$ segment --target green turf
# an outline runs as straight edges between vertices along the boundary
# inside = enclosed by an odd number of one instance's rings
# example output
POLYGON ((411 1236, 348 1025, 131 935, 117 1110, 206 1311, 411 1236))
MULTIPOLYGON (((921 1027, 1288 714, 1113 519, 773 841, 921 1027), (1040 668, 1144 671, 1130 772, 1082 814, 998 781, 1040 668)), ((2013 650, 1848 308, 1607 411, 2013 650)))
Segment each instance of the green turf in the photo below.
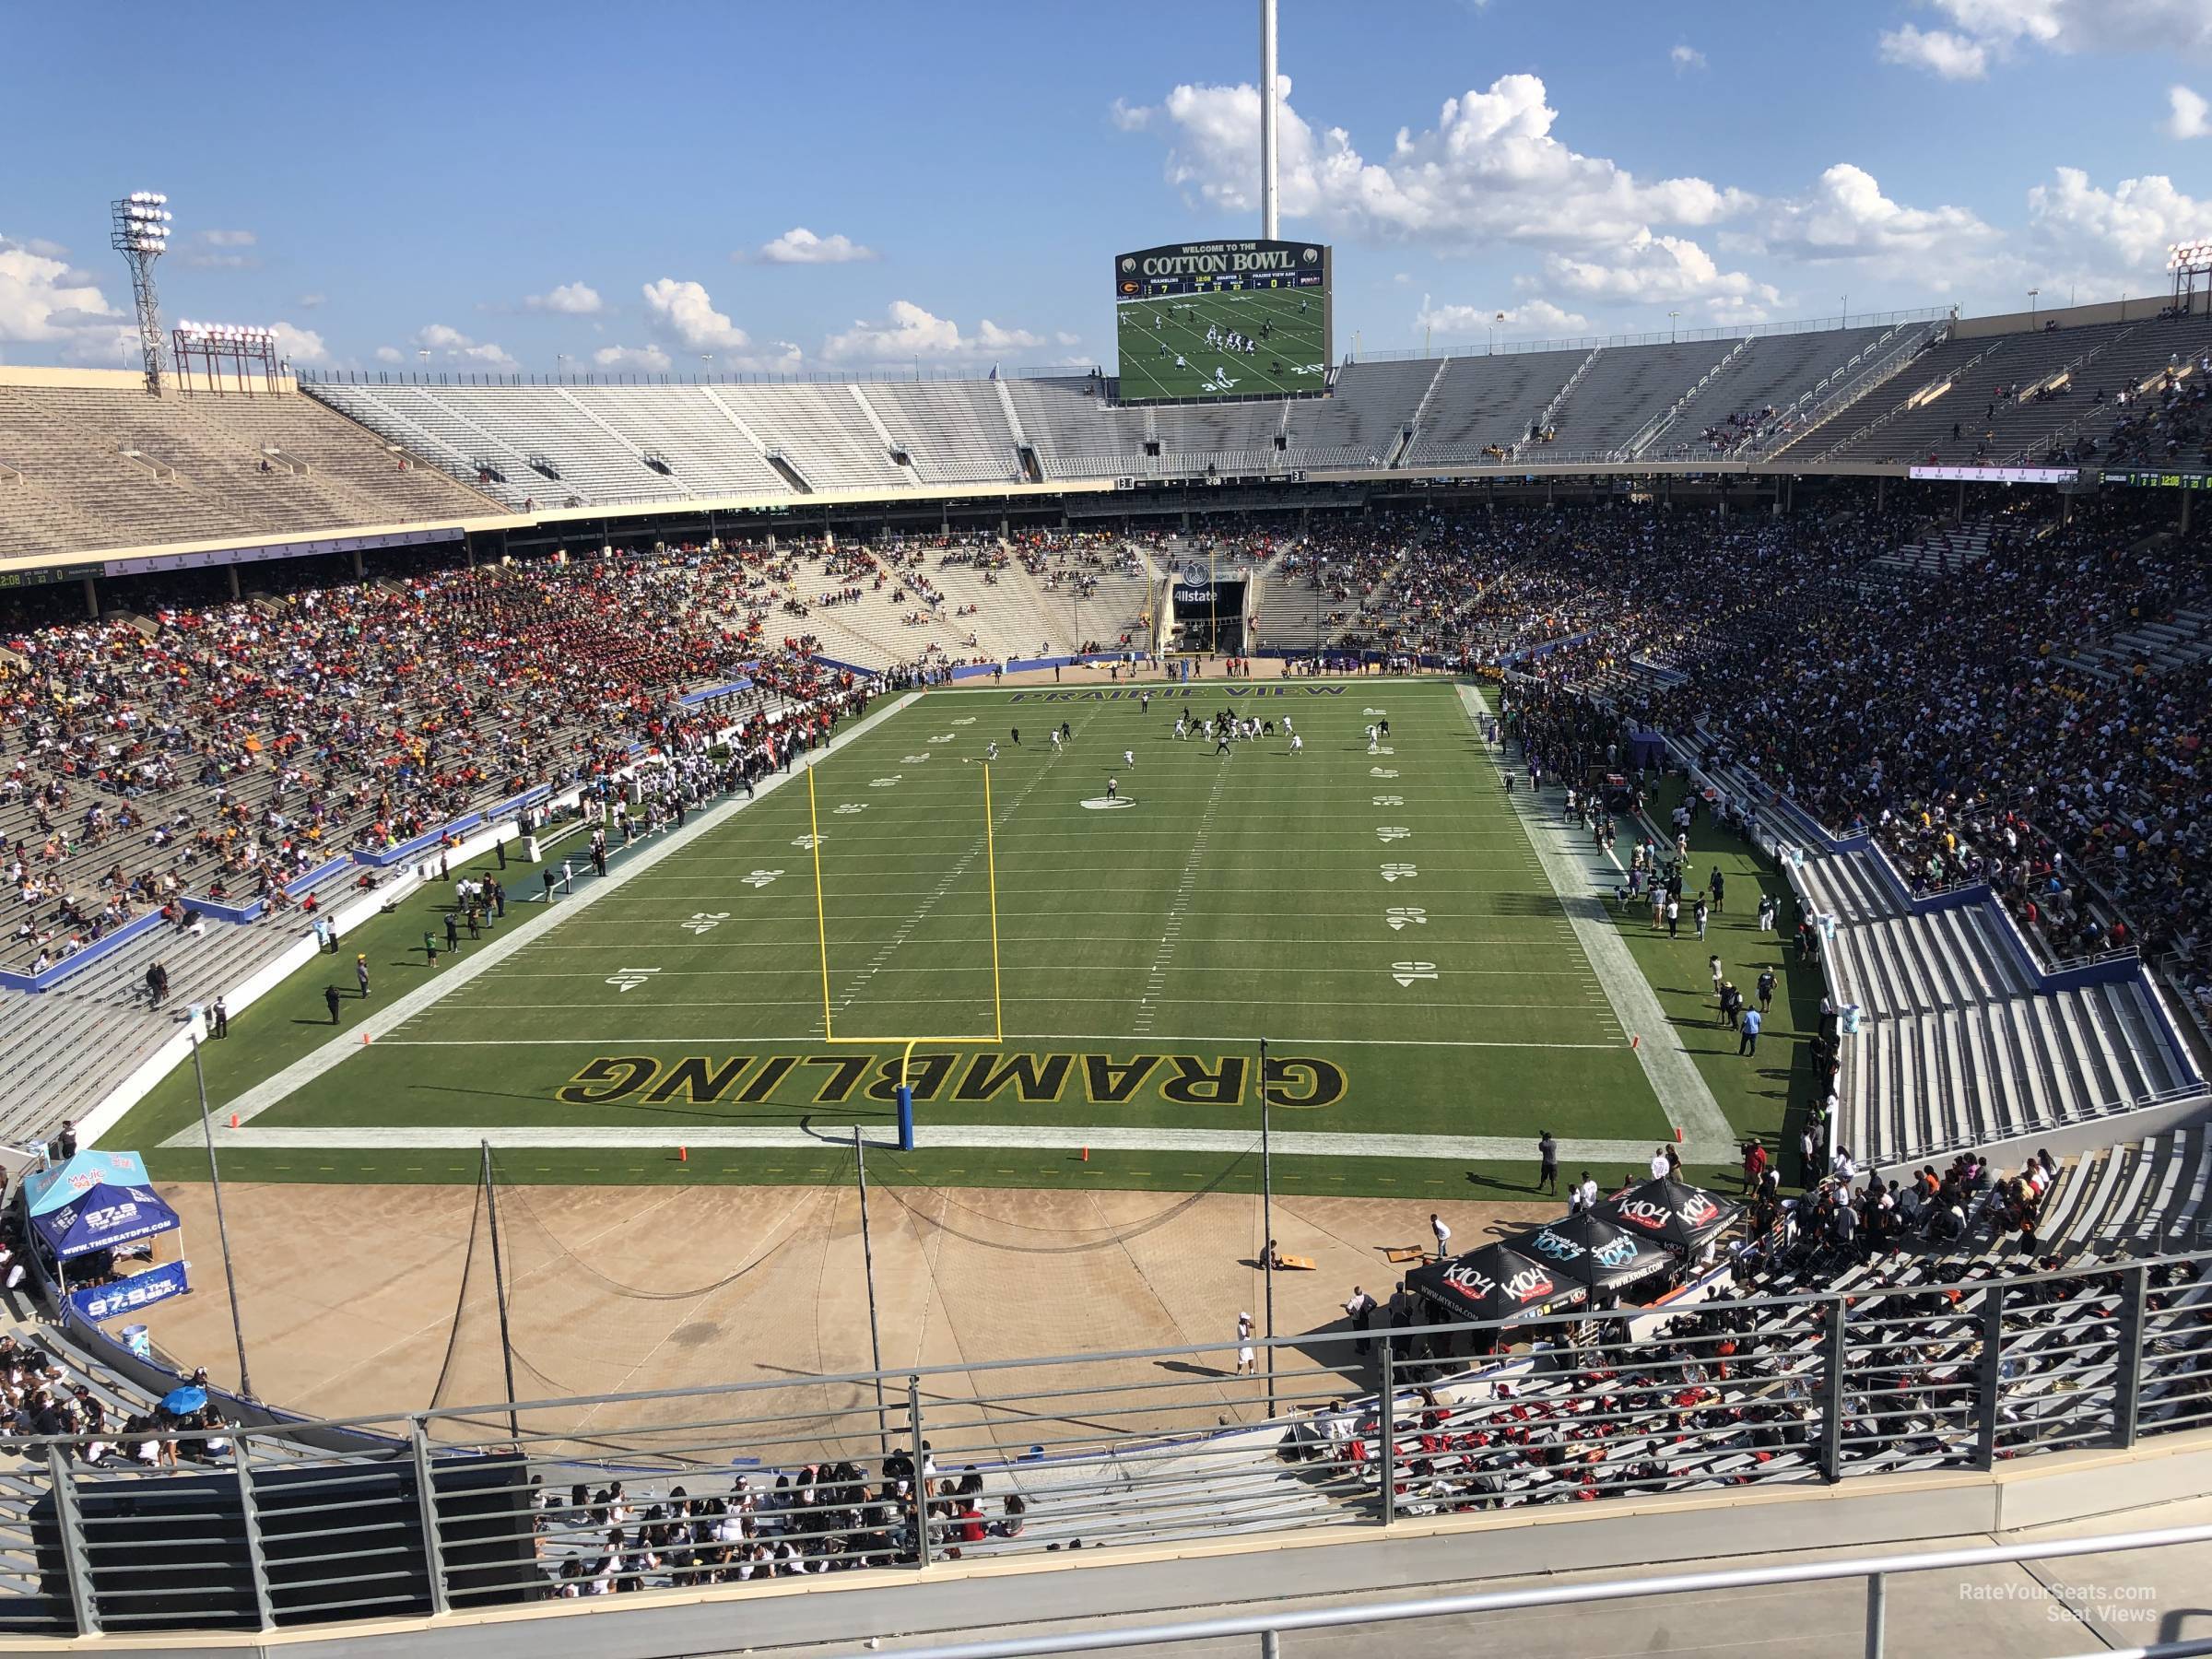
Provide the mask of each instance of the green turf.
POLYGON ((1327 299, 1316 289, 1256 290, 1167 297, 1123 302, 1116 307, 1119 376, 1123 399, 1132 401, 1319 393, 1325 389, 1329 353, 1326 333, 1327 299), (1232 331, 1253 337, 1259 344, 1256 352, 1232 352, 1206 343, 1209 324, 1225 335, 1232 331), (1270 329, 1265 338, 1259 337, 1263 323, 1270 329))
MULTIPOLYGON (((1129 690, 934 693, 827 759, 818 772, 831 993, 840 1036, 884 1038, 874 1047, 825 1046, 806 789, 794 782, 735 813, 256 1119, 253 1128, 629 1127, 677 1138, 691 1126, 806 1124, 819 1134, 888 1125, 898 1037, 988 1034, 992 1028, 989 886, 981 829, 984 741, 1000 743, 993 784, 1005 1043, 916 1048, 921 1123, 1250 1129, 1257 1125, 1256 1039, 1272 1040, 1279 1129, 1533 1137, 1538 1118, 1561 1137, 1651 1140, 1665 1120, 1471 732, 1453 688, 1437 681, 1192 688, 1189 705, 1292 716, 1307 745, 1296 757, 1278 735, 1217 759, 1210 744, 1169 735, 1182 697, 1159 691, 1147 716, 1129 690), (1367 709, 1388 711, 1391 755, 1366 753, 1367 709), (1134 806, 1088 810, 1112 773, 1134 806), (1053 754, 1045 731, 1065 718, 1075 728, 1065 753, 1053 754)), ((1236 1179, 1223 1152, 1072 1155, 1029 1148, 916 1153, 913 1178, 1184 1187, 1236 1179)), ((319 964, 243 1015, 206 1058, 216 1107, 329 1037, 319 964)), ((693 1150, 686 1165, 625 1148, 504 1153, 509 1169, 537 1180, 807 1179, 821 1155, 770 1148, 693 1150)), ((396 1146, 305 1152, 240 1147, 227 1154, 241 1174, 339 1181, 466 1179, 473 1158, 396 1146)), ((1525 1179, 1519 1164, 1419 1171, 1361 1159, 1288 1160, 1315 1191, 1436 1191, 1434 1182, 1525 1179)), ((381 995, 422 982, 421 933, 443 895, 430 892, 348 942, 371 952, 381 995)), ((191 1123, 190 1073, 169 1080, 123 1127, 118 1143, 151 1146, 191 1123)), ((161 1153, 157 1173, 192 1174, 189 1155, 161 1153)), ((1755 1126, 1758 1100, 1724 1103, 1755 1126)))

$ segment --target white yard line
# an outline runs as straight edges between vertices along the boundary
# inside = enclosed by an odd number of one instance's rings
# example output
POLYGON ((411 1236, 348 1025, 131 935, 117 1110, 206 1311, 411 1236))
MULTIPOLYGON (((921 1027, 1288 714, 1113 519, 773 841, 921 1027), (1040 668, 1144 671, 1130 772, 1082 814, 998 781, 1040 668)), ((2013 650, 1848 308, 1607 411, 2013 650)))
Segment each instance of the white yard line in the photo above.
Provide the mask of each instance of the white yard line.
MULTIPOLYGON (((676 1147, 849 1150, 851 1126, 818 1133, 801 1126, 722 1126, 703 1124, 644 1128, 578 1127, 444 1124, 420 1127, 253 1128, 221 1134, 225 1147, 276 1151, 394 1150, 473 1150, 487 1140, 497 1149, 545 1148, 672 1152, 676 1147)), ((1015 1124, 939 1124, 924 1122, 916 1131, 921 1149, 1023 1149, 1074 1152, 1086 1148, 1124 1151, 1258 1154, 1256 1131, 1150 1128, 1064 1127, 1015 1124)), ((1277 1132, 1271 1136, 1276 1157, 1380 1157, 1464 1161, 1535 1159, 1535 1137, 1277 1132)), ((1651 1150, 1643 1141, 1561 1139, 1558 1146, 1563 1159, 1594 1166, 1611 1161, 1640 1168, 1651 1150)), ((871 1145, 896 1145, 888 1138, 871 1145)))
MULTIPOLYGON (((1548 821, 1539 801, 1523 790, 1508 797, 1534 853, 1561 901, 1573 934, 1622 1026, 1641 1039, 1635 1053, 1668 1121, 1683 1133, 1685 1161, 1723 1164, 1734 1161, 1737 1147, 1736 1136, 1611 921, 1606 906, 1614 883, 1586 862, 1588 848, 1577 843, 1565 826, 1548 821)), ((1492 713, 1479 688, 1465 685, 1458 689, 1472 720, 1487 720, 1492 713)))
POLYGON ((352 1028, 220 1107, 244 1124, 358 1053, 366 1039, 371 1044, 469 984, 570 916, 581 913, 606 895, 720 825, 728 817, 800 776, 823 757, 838 753, 856 738, 920 699, 920 692, 908 692, 832 737, 828 747, 812 752, 804 764, 759 782, 754 797, 737 796, 692 815, 690 823, 627 855, 608 875, 526 921, 512 915, 499 937, 474 947, 431 980, 387 1004, 352 1028))

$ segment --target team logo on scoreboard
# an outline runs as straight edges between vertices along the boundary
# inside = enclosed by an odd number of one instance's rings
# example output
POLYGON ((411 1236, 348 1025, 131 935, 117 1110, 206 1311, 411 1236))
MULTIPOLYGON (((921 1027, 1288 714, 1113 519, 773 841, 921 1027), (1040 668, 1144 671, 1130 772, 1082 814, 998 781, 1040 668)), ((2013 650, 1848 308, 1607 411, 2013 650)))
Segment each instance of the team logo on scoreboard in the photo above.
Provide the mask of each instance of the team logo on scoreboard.
POLYGON ((1320 256, 1319 249, 1312 247, 1307 247, 1302 252, 1302 258, 1305 264, 1311 265, 1318 263, 1320 256))
MULTIPOLYGON (((1120 261, 1121 268, 1124 274, 1134 273, 1136 269, 1137 262, 1134 256, 1125 256, 1120 261)), ((1308 257, 1312 256, 1311 250, 1308 257)))

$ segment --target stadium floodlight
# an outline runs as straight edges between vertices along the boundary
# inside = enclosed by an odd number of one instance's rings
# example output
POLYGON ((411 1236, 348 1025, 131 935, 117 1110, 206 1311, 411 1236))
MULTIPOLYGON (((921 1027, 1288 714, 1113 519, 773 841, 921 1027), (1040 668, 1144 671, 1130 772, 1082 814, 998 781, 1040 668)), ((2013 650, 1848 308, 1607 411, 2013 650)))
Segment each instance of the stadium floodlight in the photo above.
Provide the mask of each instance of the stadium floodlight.
POLYGON ((172 217, 163 193, 138 191, 111 202, 111 247, 124 255, 130 270, 147 391, 157 395, 161 392, 165 359, 153 263, 168 249, 172 217))
POLYGON ((2212 265, 2212 237, 2203 237, 2170 245, 2168 269, 2177 271, 2201 269, 2212 265))

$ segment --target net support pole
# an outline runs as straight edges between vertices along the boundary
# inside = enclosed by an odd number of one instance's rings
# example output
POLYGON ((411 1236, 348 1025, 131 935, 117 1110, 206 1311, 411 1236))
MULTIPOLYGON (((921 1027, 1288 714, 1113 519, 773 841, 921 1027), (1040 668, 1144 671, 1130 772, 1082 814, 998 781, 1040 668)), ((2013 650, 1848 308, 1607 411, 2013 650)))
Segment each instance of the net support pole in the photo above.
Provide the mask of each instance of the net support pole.
POLYGON ((208 1162, 211 1188, 239 1369, 241 1394, 249 1399, 257 1398, 253 1391, 242 1329, 239 1291, 229 1241, 218 1157, 200 1053, 199 1027, 196 1018, 189 1032, 197 1098, 208 1162))
POLYGON ((1266 1400, 1268 1418, 1275 1418, 1277 1400, 1277 1371, 1274 1282, 1276 1247, 1271 1217, 1271 1142, 1268 1084, 1268 1041, 1264 1038, 1259 1040, 1262 1171, 1264 1308, 1266 1340, 1266 1400))
POLYGON ((511 1439, 519 1441, 519 1425, 515 1409, 516 1394, 507 1297, 490 1150, 488 1138, 480 1143, 483 1182, 490 1237, 496 1302, 500 1326, 501 1353, 511 1439))
MULTIPOLYGON (((883 1388, 882 1361, 865 1162, 865 1144, 861 1126, 854 1124, 853 1131, 869 1321, 874 1390, 878 1428, 879 1455, 889 1456, 888 1429, 883 1388)), ((911 1095, 902 1081, 900 1093, 903 1099, 911 1095)))

